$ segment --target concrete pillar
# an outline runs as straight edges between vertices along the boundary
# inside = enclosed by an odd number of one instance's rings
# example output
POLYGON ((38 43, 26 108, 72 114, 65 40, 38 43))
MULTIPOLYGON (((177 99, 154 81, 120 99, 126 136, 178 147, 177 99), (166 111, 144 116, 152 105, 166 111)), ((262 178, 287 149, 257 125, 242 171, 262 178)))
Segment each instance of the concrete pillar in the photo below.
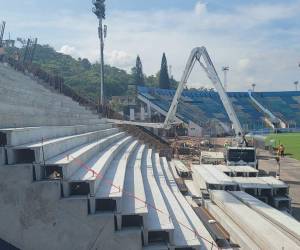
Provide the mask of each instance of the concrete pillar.
POLYGON ((122 228, 122 215, 120 214, 116 214, 117 228, 117 230, 121 230, 122 228))
POLYGON ((134 109, 131 108, 130 111, 130 121, 134 121, 135 119, 135 113, 134 109))
POLYGON ((91 214, 95 214, 96 212, 96 203, 94 195, 93 197, 90 196, 88 201, 89 203, 90 208, 90 212, 91 214))
POLYGON ((148 118, 151 119, 151 110, 150 103, 147 103, 147 108, 148 118))
POLYGON ((67 181, 63 181, 63 195, 65 198, 70 196, 70 187, 68 182, 67 181))
POLYGON ((0 163, 1 167, 3 165, 5 165, 5 151, 4 147, 0 147, 0 163))
MULTIPOLYGON (((36 181, 41 181, 43 177, 42 170, 42 166, 39 164, 34 164, 35 173, 36 181)), ((43 169, 44 171, 46 170, 44 169, 43 169)))
POLYGON ((141 121, 145 121, 145 110, 143 105, 142 104, 140 111, 140 115, 141 117, 140 116, 141 121))

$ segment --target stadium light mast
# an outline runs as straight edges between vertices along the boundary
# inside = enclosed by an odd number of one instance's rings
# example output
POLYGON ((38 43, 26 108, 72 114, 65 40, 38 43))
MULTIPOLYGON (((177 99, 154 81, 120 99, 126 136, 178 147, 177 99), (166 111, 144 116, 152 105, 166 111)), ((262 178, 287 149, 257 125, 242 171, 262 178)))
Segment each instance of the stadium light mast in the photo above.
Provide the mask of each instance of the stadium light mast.
POLYGON ((298 87, 299 81, 295 81, 294 83, 295 87, 295 91, 298 91, 298 87))
POLYGON ((224 73, 224 88, 226 92, 227 90, 227 74, 230 68, 228 67, 230 66, 224 66, 222 69, 222 70, 224 73))
POLYGON ((252 85, 252 91, 255 92, 255 90, 256 84, 254 82, 252 85))
POLYGON ((92 11, 97 17, 99 21, 98 33, 100 42, 100 96, 99 100, 101 105, 105 104, 104 103, 104 95, 103 91, 104 79, 104 38, 106 35, 107 26, 103 25, 103 19, 105 19, 105 0, 92 0, 92 2, 95 7, 93 7, 92 11))

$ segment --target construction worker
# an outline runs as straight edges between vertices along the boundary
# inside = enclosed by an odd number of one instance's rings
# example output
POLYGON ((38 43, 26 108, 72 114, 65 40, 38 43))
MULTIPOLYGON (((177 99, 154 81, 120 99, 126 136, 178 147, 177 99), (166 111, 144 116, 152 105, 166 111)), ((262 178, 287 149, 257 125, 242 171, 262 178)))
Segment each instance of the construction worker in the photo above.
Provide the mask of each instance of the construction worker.
POLYGON ((281 144, 278 149, 278 156, 284 157, 285 153, 285 146, 284 148, 283 144, 281 144))

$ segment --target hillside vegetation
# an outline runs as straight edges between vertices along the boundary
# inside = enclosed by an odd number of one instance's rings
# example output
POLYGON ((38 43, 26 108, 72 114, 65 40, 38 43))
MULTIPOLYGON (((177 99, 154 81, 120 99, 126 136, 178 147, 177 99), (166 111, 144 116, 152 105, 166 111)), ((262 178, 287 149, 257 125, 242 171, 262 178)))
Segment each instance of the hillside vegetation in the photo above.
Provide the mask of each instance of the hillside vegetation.
MULTIPOLYGON (((38 45, 35 54, 33 62, 38 64, 46 71, 53 74, 64 77, 65 83, 71 86, 78 92, 87 95, 96 100, 99 92, 99 83, 100 79, 99 72, 99 64, 97 63, 91 64, 88 59, 80 59, 82 58, 75 59, 71 56, 56 52, 53 48, 48 45, 38 45)), ((128 84, 129 85, 134 83, 134 77, 132 73, 128 73, 124 70, 107 65, 105 65, 105 83, 104 87, 105 95, 108 99, 112 96, 127 95, 128 84)), ((153 76, 145 77, 145 86, 159 86, 158 80, 159 78, 159 74, 153 76)), ((24 53, 24 49, 11 48, 7 50, 8 55, 13 55, 17 50, 21 57, 24 53)))

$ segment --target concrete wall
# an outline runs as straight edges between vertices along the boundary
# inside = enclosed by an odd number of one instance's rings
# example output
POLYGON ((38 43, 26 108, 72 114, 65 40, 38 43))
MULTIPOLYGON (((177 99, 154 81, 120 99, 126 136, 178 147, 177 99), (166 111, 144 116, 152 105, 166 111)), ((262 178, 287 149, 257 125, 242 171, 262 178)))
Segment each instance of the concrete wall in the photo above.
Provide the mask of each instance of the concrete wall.
POLYGON ((28 165, 21 165, 17 166, 0 166, 0 198, 1 202, 0 209, 0 238, 23 250, 51 250, 55 249, 59 250, 108 249, 129 249, 136 250, 142 248, 140 230, 117 232, 114 231, 114 221, 113 214, 88 215, 87 200, 81 198, 61 199, 60 194, 60 183, 57 181, 32 182, 32 166, 28 165))

